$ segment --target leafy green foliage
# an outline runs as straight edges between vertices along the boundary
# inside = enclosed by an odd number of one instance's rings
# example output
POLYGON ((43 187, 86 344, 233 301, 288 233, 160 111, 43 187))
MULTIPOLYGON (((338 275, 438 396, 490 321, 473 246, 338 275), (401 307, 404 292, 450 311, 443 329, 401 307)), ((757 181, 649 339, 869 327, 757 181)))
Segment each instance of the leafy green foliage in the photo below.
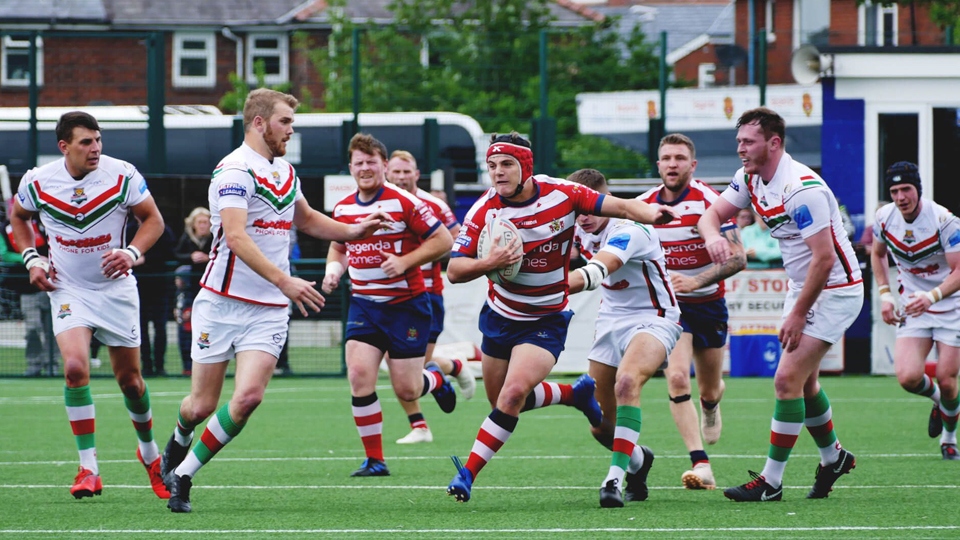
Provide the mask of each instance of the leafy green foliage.
MULTIPOLYGON (((577 155, 587 139, 578 135, 576 120, 576 93, 654 88, 658 85, 658 56, 638 28, 626 39, 608 28, 609 21, 560 31, 550 27, 549 0, 478 0, 470 3, 451 0, 396 0, 390 5, 396 20, 388 25, 356 25, 343 15, 344 0, 330 0, 334 29, 327 47, 315 47, 307 53, 324 82, 323 110, 334 112, 353 111, 353 43, 356 30, 360 55, 360 110, 382 112, 411 111, 452 111, 475 117, 487 132, 529 131, 531 118, 541 116, 540 37, 544 32, 547 40, 548 115, 557 119, 558 155, 577 155)), ((589 147, 604 154, 593 156, 592 163, 626 158, 629 165, 646 163, 640 154, 612 144, 589 143, 589 147)))
MULTIPOLYGON (((232 72, 227 77, 233 89, 225 94, 218 103, 218 107, 226 114, 236 114, 242 111, 244 102, 251 89, 249 82, 232 72)), ((267 87, 282 92, 289 93, 293 87, 289 82, 277 85, 267 85, 265 81, 266 75, 265 63, 261 60, 257 60, 254 64, 255 77, 257 82, 255 88, 267 87)), ((301 102, 298 112, 311 112, 312 95, 308 88, 304 87, 300 89, 299 98, 301 102)))

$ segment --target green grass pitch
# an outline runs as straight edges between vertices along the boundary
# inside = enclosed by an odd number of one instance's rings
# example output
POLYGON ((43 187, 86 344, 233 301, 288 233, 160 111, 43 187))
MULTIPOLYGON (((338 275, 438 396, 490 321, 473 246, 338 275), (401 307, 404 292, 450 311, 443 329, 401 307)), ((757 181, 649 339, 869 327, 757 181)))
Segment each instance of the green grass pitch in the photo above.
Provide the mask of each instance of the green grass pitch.
MULTIPOLYGON (((478 477, 470 503, 458 504, 444 492, 455 471, 449 455, 467 457, 480 424, 489 411, 481 386, 473 401, 459 403, 455 412, 445 416, 429 398, 422 406, 435 438, 434 443, 407 446, 394 443, 410 429, 385 377, 377 388, 383 404, 385 453, 392 476, 385 478, 349 478, 364 457, 350 412, 349 388, 345 379, 277 379, 271 382, 265 400, 242 433, 197 474, 192 494, 193 514, 174 515, 150 491, 145 473, 135 458, 136 438, 116 384, 108 378, 91 382, 97 413, 97 447, 104 486, 102 497, 74 501, 68 491, 79 461, 64 409, 62 380, 0 379, 0 539, 73 538, 469 538, 955 538, 960 536, 960 463, 941 461, 938 441, 925 435, 930 402, 902 391, 892 377, 829 377, 823 379, 841 442, 857 456, 857 469, 840 480, 828 500, 806 500, 818 459, 811 436, 803 432, 786 470, 784 500, 778 503, 735 503, 724 498, 720 490, 692 492, 681 489, 680 476, 691 465, 669 413, 664 379, 653 379, 643 391, 641 442, 653 448, 657 458, 650 474, 651 498, 619 509, 599 509, 598 491, 611 457, 590 435, 585 417, 573 408, 555 406, 523 414, 514 435, 478 477)), ((771 379, 729 379, 722 406, 723 434, 718 444, 707 448, 720 488, 748 481, 747 469, 761 470, 765 458, 774 398, 771 379)), ((190 386, 187 378, 150 379, 155 434, 162 449, 173 428, 177 405, 190 386)), ((229 380, 224 397, 233 389, 229 380)))

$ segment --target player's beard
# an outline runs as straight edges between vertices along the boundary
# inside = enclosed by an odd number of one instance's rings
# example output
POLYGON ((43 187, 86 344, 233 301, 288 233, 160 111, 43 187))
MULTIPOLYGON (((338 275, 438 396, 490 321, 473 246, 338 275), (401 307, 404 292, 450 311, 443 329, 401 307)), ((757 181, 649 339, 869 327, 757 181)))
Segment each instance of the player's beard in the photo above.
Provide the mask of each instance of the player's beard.
POLYGON ((286 147, 282 137, 277 137, 277 135, 268 124, 264 136, 264 140, 273 157, 281 157, 285 155, 286 151, 286 147))
POLYGON ((671 184, 664 183, 665 187, 669 190, 674 193, 679 193, 687 188, 692 178, 692 171, 689 171, 685 173, 679 173, 676 181, 671 184))

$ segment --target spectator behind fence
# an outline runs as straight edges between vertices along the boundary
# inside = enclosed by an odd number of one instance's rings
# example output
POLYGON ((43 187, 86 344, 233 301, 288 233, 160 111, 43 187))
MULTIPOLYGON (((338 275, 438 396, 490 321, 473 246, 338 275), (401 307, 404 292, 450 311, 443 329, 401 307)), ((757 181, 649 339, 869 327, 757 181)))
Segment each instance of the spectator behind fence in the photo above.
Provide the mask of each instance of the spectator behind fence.
POLYGON ((769 229, 762 219, 748 208, 739 210, 737 218, 738 226, 742 221, 741 213, 750 213, 752 223, 741 228, 741 237, 747 257, 747 268, 753 269, 777 267, 782 267, 782 256, 778 240, 772 237, 769 229))
POLYGON ((210 259, 209 255, 213 238, 211 232, 211 213, 206 207, 195 207, 185 219, 185 229, 174 250, 176 259, 180 265, 191 265, 190 288, 193 295, 200 291, 200 279, 210 259))
MULTIPOLYGON (((144 377, 166 376, 165 365, 165 358, 168 339, 166 329, 170 314, 171 281, 168 276, 167 263, 174 260, 175 237, 171 228, 165 224, 163 233, 153 246, 136 261, 133 271, 137 279, 140 310, 141 352, 142 372, 144 377), (149 325, 153 325, 153 338, 151 342, 149 325)), ((131 239, 137 228, 137 220, 131 220, 127 237, 131 239)))
POLYGON ((181 375, 190 376, 192 372, 191 345, 191 334, 192 330, 191 319, 193 300, 195 296, 191 288, 191 267, 187 265, 182 265, 176 268, 174 282, 176 290, 174 314, 178 329, 178 344, 182 365, 181 375))
MULTIPOLYGON (((5 263, 12 263, 12 267, 6 270, 3 280, 3 286, 19 295, 21 311, 24 320, 26 369, 24 375, 28 377, 36 377, 45 375, 58 376, 60 352, 53 336, 51 309, 48 295, 30 285, 28 273, 22 263, 22 258, 12 238, 12 227, 4 220, 5 233, 3 241, 0 241, 0 258, 5 263)), ((35 219, 33 223, 38 251, 42 257, 47 257, 47 246, 41 225, 35 219)))

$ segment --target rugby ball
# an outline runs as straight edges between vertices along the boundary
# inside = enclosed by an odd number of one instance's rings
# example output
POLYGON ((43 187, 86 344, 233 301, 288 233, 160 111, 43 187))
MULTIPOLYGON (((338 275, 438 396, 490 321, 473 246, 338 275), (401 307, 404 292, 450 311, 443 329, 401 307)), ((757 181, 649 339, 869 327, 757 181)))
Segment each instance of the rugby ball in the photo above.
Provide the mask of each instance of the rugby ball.
MULTIPOLYGON (((494 241, 500 246, 506 246, 515 237, 520 239, 520 234, 518 229, 510 220, 498 217, 487 223, 481 232, 478 239, 478 258, 485 258, 491 249, 494 241)), ((487 274, 488 278, 498 284, 507 281, 513 281, 519 274, 522 264, 522 258, 514 264, 507 267, 492 271, 487 274)), ((517 246, 517 253, 523 254, 522 238, 517 246)))

